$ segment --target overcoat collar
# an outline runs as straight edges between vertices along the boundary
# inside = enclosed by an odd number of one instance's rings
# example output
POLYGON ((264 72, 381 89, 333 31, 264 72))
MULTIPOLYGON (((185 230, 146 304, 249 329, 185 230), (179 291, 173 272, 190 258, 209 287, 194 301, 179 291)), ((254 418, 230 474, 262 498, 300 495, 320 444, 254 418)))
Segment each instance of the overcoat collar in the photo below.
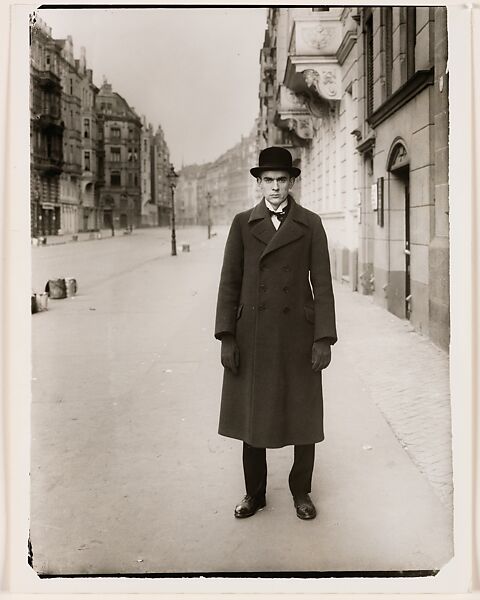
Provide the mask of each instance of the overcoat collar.
POLYGON ((262 258, 271 252, 296 240, 305 234, 305 227, 308 223, 304 212, 291 196, 289 196, 289 208, 287 216, 285 220, 277 231, 272 223, 270 214, 263 199, 254 207, 248 221, 252 224, 252 234, 267 245, 260 258, 262 258))

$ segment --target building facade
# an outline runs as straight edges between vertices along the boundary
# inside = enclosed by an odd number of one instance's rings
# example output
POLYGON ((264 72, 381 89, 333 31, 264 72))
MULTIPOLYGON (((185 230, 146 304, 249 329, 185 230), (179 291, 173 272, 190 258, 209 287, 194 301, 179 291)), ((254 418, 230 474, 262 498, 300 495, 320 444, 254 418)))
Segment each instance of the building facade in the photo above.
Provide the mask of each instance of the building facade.
POLYGON ((83 161, 82 152, 81 97, 81 81, 82 77, 78 69, 73 50, 73 42, 70 35, 66 39, 54 41, 58 50, 60 75, 62 88, 61 109, 64 124, 63 139, 63 164, 60 179, 61 226, 59 233, 74 233, 79 231, 80 225, 80 209, 82 194, 83 161))
POLYGON ((195 225, 200 223, 200 207, 203 200, 199 194, 199 190, 203 189, 200 184, 205 168, 203 165, 194 165, 184 166, 179 172, 179 177, 175 193, 175 199, 176 221, 179 226, 195 225))
POLYGON ((176 195, 176 217, 186 224, 193 224, 194 214, 196 224, 229 225, 236 214, 253 206, 258 199, 256 180, 249 174, 249 169, 257 164, 258 157, 257 148, 257 125, 255 125, 248 136, 242 136, 240 142, 225 152, 213 162, 201 165, 192 165, 185 167, 181 170, 176 195))
POLYGON ((96 108, 100 138, 103 148, 101 159, 101 171, 104 182, 100 190, 100 205, 103 215, 102 227, 116 229, 124 229, 141 226, 140 148, 142 123, 139 117, 122 96, 112 90, 112 86, 105 80, 96 97, 96 108))
POLYGON ((53 39, 51 28, 38 18, 30 29, 31 42, 30 61, 30 152, 31 158, 30 183, 31 237, 72 234, 82 231, 93 231, 103 228, 116 229, 144 226, 169 225, 171 212, 171 191, 168 175, 170 171, 169 150, 160 125, 155 134, 144 116, 143 123, 134 110, 105 80, 100 90, 94 83, 92 70, 87 68, 85 48, 81 48, 79 59, 74 58, 73 38, 53 39))
POLYGON ((363 188, 359 248, 360 285, 365 292, 374 294, 377 301, 399 317, 409 319, 417 330, 429 336, 442 347, 449 348, 449 249, 448 190, 448 97, 446 9, 441 7, 385 7, 377 9, 362 9, 359 25, 362 43, 358 45, 359 61, 363 68, 359 78, 362 95, 359 99, 359 112, 362 116, 362 126, 357 146, 362 155, 361 184, 363 188))
POLYGON ((82 164, 81 189, 78 231, 94 231, 100 228, 102 217, 99 205, 98 162, 98 127, 95 106, 95 99, 99 89, 93 83, 93 77, 92 70, 86 68, 85 48, 81 47, 80 59, 76 61, 78 71, 80 75, 81 123, 81 150, 82 164))
POLYGON ((258 146, 277 145, 293 148, 295 161, 302 170, 301 185, 294 188, 296 198, 305 206, 321 215, 329 240, 333 276, 363 293, 372 295, 376 301, 397 316, 409 319, 417 330, 427 335, 441 347, 447 348, 449 336, 448 261, 448 84, 446 71, 447 49, 446 9, 438 7, 325 7, 319 8, 269 8, 264 45, 260 53, 261 82, 259 92, 260 105, 258 135, 258 146))
POLYGON ((168 146, 166 142, 162 127, 159 125, 155 133, 154 138, 153 171, 154 169, 154 198, 157 209, 158 221, 158 226, 169 226, 171 219, 172 191, 169 177, 171 165, 168 146))
POLYGON ((158 213, 154 197, 154 186, 155 184, 153 175, 154 149, 154 140, 153 127, 147 121, 144 115, 142 119, 143 126, 141 134, 141 147, 140 151, 141 169, 141 226, 154 226, 158 225, 158 213))
POLYGON ((51 34, 51 28, 39 20, 31 32, 30 73, 30 189, 31 235, 35 237, 57 234, 61 226, 60 180, 63 164, 63 135, 64 127, 61 111, 62 88, 59 67, 60 58, 51 34))

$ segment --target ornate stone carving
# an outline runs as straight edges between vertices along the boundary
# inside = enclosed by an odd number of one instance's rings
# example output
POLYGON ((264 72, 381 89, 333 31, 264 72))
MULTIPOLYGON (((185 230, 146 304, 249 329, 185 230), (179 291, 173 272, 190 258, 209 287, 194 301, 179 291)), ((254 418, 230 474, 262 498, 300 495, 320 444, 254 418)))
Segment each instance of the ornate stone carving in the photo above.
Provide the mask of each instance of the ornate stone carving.
POLYGON ((310 27, 302 27, 301 33, 303 40, 311 47, 316 50, 322 51, 328 44, 331 38, 332 34, 331 29, 324 27, 321 23, 317 23, 310 27))
POLYGON ((304 140, 310 140, 314 137, 315 129, 313 121, 311 117, 304 116, 306 117, 290 117, 287 122, 289 130, 293 131, 298 137, 304 140))
POLYGON ((301 95, 294 92, 285 86, 281 86, 280 101, 281 107, 288 110, 295 109, 307 109, 305 98, 301 95))
POLYGON ((329 99, 337 99, 339 93, 338 89, 336 69, 322 69, 319 71, 312 69, 305 69, 302 74, 305 82, 308 88, 313 88, 319 96, 329 99))

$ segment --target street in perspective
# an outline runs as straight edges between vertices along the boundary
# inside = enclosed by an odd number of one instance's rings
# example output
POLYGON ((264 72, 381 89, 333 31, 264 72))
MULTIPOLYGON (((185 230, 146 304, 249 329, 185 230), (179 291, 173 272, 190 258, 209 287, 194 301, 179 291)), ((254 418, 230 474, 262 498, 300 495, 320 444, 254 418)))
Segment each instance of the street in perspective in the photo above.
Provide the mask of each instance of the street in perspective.
POLYGON ((226 228, 217 228, 217 235, 208 240, 205 228, 181 228, 177 233, 180 246, 188 243, 190 250, 171 257, 169 228, 141 229, 127 236, 33 248, 33 283, 39 290, 52 275, 76 275, 78 294, 62 300, 50 300, 48 310, 33 316, 32 449, 32 491, 31 536, 34 570, 42 574, 105 573, 418 570, 440 568, 452 555, 451 480, 448 434, 449 411, 447 355, 407 325, 341 284, 335 284, 339 341, 332 350, 333 361, 324 374, 326 439, 318 445, 312 494, 319 513, 315 522, 297 520, 286 485, 293 448, 278 449, 269 453, 269 486, 266 509, 249 520, 234 520, 233 507, 243 491, 238 442, 217 435, 222 372, 219 343, 213 337, 214 312, 226 228), (406 375, 399 381, 398 368, 406 375))
POLYGON ((443 6, 348 6, 217 8, 41 8, 30 15, 30 226, 32 265, 32 331, 30 540, 25 540, 26 559, 40 576, 299 572, 434 577, 454 556, 451 408, 449 373, 450 318, 449 129, 447 9, 443 6), (263 456, 268 455, 268 482, 265 508, 263 456), (246 367, 235 380, 239 347, 246 367), (294 452, 295 443, 296 476, 289 478, 294 452))

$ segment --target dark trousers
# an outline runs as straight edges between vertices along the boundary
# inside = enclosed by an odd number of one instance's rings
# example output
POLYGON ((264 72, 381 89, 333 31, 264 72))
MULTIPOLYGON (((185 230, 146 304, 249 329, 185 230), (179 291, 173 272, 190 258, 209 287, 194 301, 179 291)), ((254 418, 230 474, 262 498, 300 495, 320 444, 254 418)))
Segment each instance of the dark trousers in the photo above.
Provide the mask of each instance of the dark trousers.
MULTIPOLYGON (((244 442, 243 445, 243 463, 246 491, 248 495, 261 497, 266 494, 267 475, 266 449, 253 447, 244 442)), ((292 495, 306 494, 311 492, 311 483, 314 464, 315 448, 314 444, 306 445, 294 445, 294 461, 289 476, 289 487, 292 495)))

